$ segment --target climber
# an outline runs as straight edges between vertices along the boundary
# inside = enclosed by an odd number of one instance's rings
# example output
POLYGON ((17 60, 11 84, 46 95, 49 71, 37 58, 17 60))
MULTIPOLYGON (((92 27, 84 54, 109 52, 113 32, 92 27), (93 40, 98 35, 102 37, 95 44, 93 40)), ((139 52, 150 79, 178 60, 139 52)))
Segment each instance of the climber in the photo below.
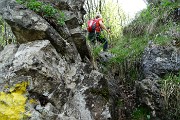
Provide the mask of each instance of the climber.
POLYGON ((101 34, 102 32, 102 30, 106 30, 108 34, 110 33, 110 29, 107 29, 105 25, 103 23, 102 16, 99 14, 97 14, 93 20, 90 20, 88 21, 88 32, 89 32, 88 35, 88 39, 92 42, 90 43, 95 44, 96 40, 99 42, 104 44, 103 47, 103 51, 107 51, 108 47, 108 42, 106 38, 101 34), (92 24, 95 24, 95 30, 93 30, 93 28, 92 24), (89 25, 90 26, 92 27, 91 29, 90 27, 89 29, 89 25), (92 21, 92 23, 90 22, 92 21))

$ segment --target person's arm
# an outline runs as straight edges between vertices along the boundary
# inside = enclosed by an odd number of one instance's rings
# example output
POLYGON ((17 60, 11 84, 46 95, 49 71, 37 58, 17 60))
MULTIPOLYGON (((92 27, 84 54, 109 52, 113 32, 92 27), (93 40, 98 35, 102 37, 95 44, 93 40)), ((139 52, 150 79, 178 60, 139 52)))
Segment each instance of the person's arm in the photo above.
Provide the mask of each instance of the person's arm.
POLYGON ((101 28, 105 30, 109 33, 110 32, 109 29, 108 30, 104 24, 103 23, 101 19, 99 22, 101 28))

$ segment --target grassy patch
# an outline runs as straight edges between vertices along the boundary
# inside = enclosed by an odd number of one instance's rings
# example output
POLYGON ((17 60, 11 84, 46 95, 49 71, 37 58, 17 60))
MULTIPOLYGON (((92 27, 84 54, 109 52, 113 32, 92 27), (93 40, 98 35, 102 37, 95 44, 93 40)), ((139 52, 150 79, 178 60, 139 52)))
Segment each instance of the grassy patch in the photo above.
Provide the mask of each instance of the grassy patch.
POLYGON ((172 18, 174 18, 172 16, 173 12, 177 6, 177 2, 173 3, 169 3, 168 1, 164 0, 163 0, 162 5, 158 6, 149 6, 138 15, 135 20, 130 23, 129 25, 124 28, 123 33, 123 37, 119 38, 119 40, 115 41, 111 41, 114 43, 110 43, 114 46, 109 50, 117 57, 112 58, 110 64, 113 63, 120 63, 127 59, 129 60, 133 60, 137 58, 137 57, 141 57, 142 54, 149 41, 151 41, 156 44, 163 45, 171 44, 170 43, 173 39, 177 39, 179 38, 175 38, 170 34, 168 34, 169 31, 173 31, 174 30, 178 31, 179 25, 179 23, 175 23, 172 18))
POLYGON ((171 118, 176 119, 180 119, 180 103, 179 105, 180 101, 180 75, 180 71, 178 75, 171 74, 167 74, 161 81, 161 93, 163 97, 164 103, 164 111, 165 115, 164 118, 169 119, 171 118))

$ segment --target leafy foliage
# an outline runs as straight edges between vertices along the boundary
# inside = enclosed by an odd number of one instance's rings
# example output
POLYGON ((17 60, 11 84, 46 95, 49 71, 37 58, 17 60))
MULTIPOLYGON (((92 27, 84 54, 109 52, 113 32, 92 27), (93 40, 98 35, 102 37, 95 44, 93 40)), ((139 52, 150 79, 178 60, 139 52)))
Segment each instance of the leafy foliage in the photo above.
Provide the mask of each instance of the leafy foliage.
POLYGON ((43 17, 47 19, 52 18, 50 19, 54 18, 57 22, 60 25, 64 25, 65 16, 63 12, 55 8, 50 4, 45 3, 37 0, 16 0, 19 4, 23 4, 24 5, 28 8, 39 14, 43 17))

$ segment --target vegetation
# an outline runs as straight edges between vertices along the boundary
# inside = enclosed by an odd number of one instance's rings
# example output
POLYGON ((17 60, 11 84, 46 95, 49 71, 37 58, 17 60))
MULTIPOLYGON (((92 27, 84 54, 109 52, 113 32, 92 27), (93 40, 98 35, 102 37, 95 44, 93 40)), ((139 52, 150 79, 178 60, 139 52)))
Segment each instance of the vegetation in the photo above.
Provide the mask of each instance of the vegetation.
MULTIPOLYGON (((111 59, 110 63, 110 66, 119 64, 124 62, 125 61, 133 61, 141 57, 143 52, 149 41, 151 41, 156 44, 163 45, 167 45, 171 44, 172 40, 175 40, 180 41, 180 38, 176 38, 178 37, 172 35, 169 31, 175 31, 180 32, 180 23, 176 22, 175 21, 173 17, 174 12, 175 8, 178 8, 178 3, 176 2, 170 2, 167 0, 163 0, 160 6, 152 6, 154 5, 149 6, 144 10, 136 16, 136 17, 129 25, 125 26, 123 32, 123 36, 119 38, 120 39, 116 41, 112 41, 115 43, 111 43, 112 47, 109 51, 116 55, 115 57, 111 59)), ((180 119, 179 117, 180 113, 180 107, 178 103, 180 102, 180 94, 179 96, 180 88, 180 79, 179 75, 175 75, 171 74, 173 75, 167 75, 161 82, 161 90, 163 97, 165 105, 164 106, 164 111, 161 112, 165 115, 160 117, 167 119, 180 119)), ((145 110, 145 108, 137 108, 133 111, 132 118, 134 120, 147 120, 151 119, 149 111, 145 110)), ((131 80, 135 80, 134 81, 138 79, 135 79, 138 73, 138 71, 132 71, 132 74, 127 70, 131 80)))
POLYGON ((1 17, 0 20, 0 45, 3 45, 4 43, 3 37, 4 31, 4 23, 1 17))
POLYGON ((7 45, 8 43, 12 43, 13 42, 14 44, 15 40, 15 39, 14 35, 13 35, 11 30, 7 23, 1 18, 1 15, 0 17, 0 45, 3 46, 7 45))
POLYGON ((169 74, 165 76, 166 77, 161 80, 161 93, 163 97, 164 103, 165 103, 164 106, 164 114, 165 112, 164 118, 167 119, 178 119, 176 120, 180 119, 180 103, 179 105, 180 101, 180 75, 169 74))
POLYGON ((32 10, 37 13, 43 17, 48 20, 53 19, 55 19, 58 24, 60 25, 64 25, 65 23, 64 24, 65 17, 64 13, 54 7, 50 4, 46 3, 36 0, 16 0, 18 3, 24 5, 28 8, 32 10))
POLYGON ((132 120, 150 120, 150 111, 145 108, 141 106, 137 108, 133 111, 132 116, 132 120))
POLYGON ((166 1, 168 0, 163 0, 162 5, 157 7, 158 6, 149 6, 138 15, 136 17, 134 21, 124 28, 123 35, 125 35, 118 40, 111 44, 115 45, 109 50, 114 54, 116 54, 116 57, 112 59, 111 63, 116 63, 121 62, 126 59, 132 59, 132 60, 138 57, 143 53, 144 49, 147 45, 147 44, 150 40, 156 44, 162 45, 169 44, 171 40, 176 39, 180 39, 178 38, 174 38, 174 36, 168 35, 167 36, 167 31, 176 30, 174 31, 179 31, 179 28, 180 24, 177 23, 175 24, 171 16, 173 14, 174 8, 178 7, 177 6, 177 3, 170 3, 166 1))

